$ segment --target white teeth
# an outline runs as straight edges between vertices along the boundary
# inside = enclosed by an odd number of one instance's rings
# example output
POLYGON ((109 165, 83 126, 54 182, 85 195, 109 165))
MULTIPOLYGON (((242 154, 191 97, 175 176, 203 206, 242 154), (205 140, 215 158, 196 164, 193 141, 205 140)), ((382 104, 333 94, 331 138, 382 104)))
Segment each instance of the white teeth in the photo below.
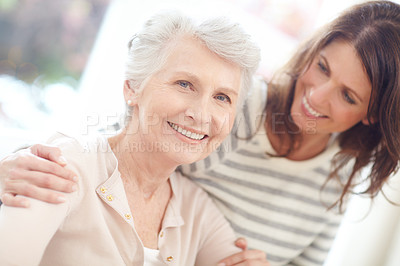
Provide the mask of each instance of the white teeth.
POLYGON ((302 99, 302 101, 307 111, 311 114, 316 117, 324 117, 324 115, 318 112, 311 108, 311 107, 308 103, 305 96, 302 99))
POLYGON ((170 122, 167 123, 176 131, 189 138, 196 140, 200 140, 204 138, 206 136, 202 134, 196 134, 198 133, 191 132, 182 128, 177 125, 170 122))

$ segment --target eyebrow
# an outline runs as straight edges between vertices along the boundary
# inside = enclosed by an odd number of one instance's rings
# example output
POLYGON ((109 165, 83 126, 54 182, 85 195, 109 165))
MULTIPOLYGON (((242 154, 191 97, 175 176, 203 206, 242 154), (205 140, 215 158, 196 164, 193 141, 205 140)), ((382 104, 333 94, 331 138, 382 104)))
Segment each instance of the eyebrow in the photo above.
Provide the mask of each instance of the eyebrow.
MULTIPOLYGON (((201 84, 201 82, 197 75, 191 73, 186 71, 178 71, 173 73, 176 75, 185 75, 189 77, 194 83, 201 84)), ((230 92, 230 93, 235 95, 238 96, 238 92, 235 90, 229 87, 219 87, 218 89, 226 92, 230 92)))
MULTIPOLYGON (((355 95, 356 99, 357 97, 358 99, 361 103, 363 103, 363 99, 351 88, 345 85, 343 85, 344 89, 345 89, 355 95)), ((328 61, 326 57, 321 53, 319 55, 322 59, 326 65, 327 68, 330 73, 331 73, 331 69, 328 61)))

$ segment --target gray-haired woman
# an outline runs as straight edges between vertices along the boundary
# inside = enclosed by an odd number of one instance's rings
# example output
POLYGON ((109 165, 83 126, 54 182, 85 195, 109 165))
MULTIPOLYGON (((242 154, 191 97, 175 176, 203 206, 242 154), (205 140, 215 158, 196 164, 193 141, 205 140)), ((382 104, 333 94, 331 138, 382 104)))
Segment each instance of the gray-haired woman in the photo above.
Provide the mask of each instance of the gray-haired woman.
POLYGON ((0 265, 9 265, 215 265, 224 258, 236 254, 237 262, 246 261, 255 265, 268 265, 263 252, 243 252, 234 245, 235 235, 228 223, 204 191, 187 179, 174 172, 177 166, 201 160, 211 153, 229 133, 233 125, 237 105, 245 92, 251 85, 251 78, 259 63, 259 50, 239 26, 222 19, 213 19, 196 26, 188 17, 175 13, 168 13, 154 16, 130 42, 126 78, 123 91, 128 110, 125 127, 113 137, 98 136, 87 138, 76 138, 57 133, 48 142, 59 147, 69 162, 68 168, 78 174, 79 184, 76 192, 65 195, 65 202, 57 205, 32 200, 30 208, 25 209, 2 206, 0 212, 0 265))

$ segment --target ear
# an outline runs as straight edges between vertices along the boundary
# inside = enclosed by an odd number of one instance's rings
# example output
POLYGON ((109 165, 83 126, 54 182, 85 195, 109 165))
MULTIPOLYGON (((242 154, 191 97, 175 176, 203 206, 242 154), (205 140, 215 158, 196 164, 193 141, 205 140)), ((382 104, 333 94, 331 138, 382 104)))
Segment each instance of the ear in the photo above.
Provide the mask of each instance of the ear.
POLYGON ((130 103, 131 101, 130 106, 133 106, 137 104, 138 92, 138 88, 134 87, 134 82, 130 80, 125 80, 124 85, 123 91, 124 95, 125 102, 128 102, 129 99, 130 103))
POLYGON ((376 123, 376 119, 374 118, 370 118, 371 121, 369 121, 367 115, 366 117, 361 120, 361 121, 364 125, 369 126, 375 123, 376 123))

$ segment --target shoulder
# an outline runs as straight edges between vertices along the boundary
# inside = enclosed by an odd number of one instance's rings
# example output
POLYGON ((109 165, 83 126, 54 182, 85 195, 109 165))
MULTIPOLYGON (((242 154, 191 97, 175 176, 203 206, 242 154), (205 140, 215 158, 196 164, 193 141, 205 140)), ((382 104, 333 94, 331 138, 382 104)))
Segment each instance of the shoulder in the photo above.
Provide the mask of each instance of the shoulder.
POLYGON ((81 156, 85 154, 96 153, 99 151, 104 150, 104 151, 108 150, 108 143, 106 139, 102 136, 97 134, 88 136, 75 136, 69 135, 61 132, 57 132, 51 136, 46 142, 46 143, 60 148, 62 151, 64 156, 69 155, 81 156), (68 154, 64 154, 65 152, 68 154))
POLYGON ((183 198, 181 199, 183 200, 189 197, 196 197, 201 196, 199 197, 204 198, 208 199, 209 198, 207 193, 200 187, 198 185, 188 178, 184 177, 181 173, 176 171, 170 180, 174 183, 173 184, 174 193, 183 198))
POLYGON ((58 132, 48 139, 47 143, 60 148, 62 155, 66 158, 67 162, 66 166, 77 174, 80 181, 79 186, 85 186, 97 181, 107 177, 108 173, 107 169, 115 165, 113 154, 109 147, 107 139, 103 136, 98 134, 87 136, 72 136, 58 132))
POLYGON ((205 191, 199 186, 194 182, 188 178, 184 177, 180 172, 176 172, 172 178, 174 194, 178 201, 183 215, 185 215, 184 211, 190 209, 198 215, 209 215, 212 213, 219 212, 215 204, 206 191, 205 191))

